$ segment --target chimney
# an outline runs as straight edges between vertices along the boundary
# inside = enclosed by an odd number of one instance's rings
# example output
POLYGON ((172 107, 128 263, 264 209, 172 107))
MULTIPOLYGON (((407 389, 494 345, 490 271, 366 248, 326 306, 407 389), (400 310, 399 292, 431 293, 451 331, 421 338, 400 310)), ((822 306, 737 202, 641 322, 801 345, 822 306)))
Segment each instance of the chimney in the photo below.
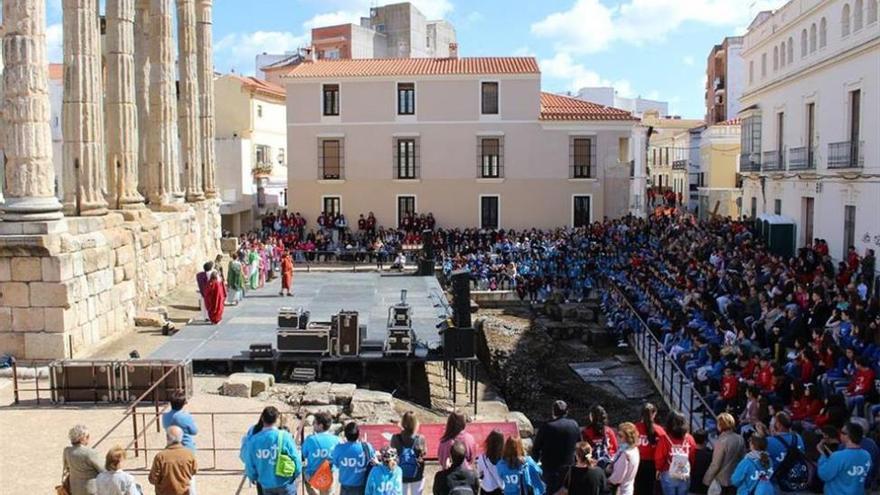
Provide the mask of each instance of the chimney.
POLYGON ((450 43, 449 44, 449 55, 448 55, 450 59, 457 59, 458 57, 458 44, 454 42, 450 43))

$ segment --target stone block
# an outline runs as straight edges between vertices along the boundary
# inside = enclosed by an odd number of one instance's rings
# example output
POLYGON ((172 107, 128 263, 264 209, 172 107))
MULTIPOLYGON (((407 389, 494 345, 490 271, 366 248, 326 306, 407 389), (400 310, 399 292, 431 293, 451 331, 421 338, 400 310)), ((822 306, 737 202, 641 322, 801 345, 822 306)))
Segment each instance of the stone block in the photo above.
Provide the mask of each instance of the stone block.
POLYGON ((68 340, 66 334, 54 333, 26 333, 24 337, 25 356, 29 359, 62 359, 69 356, 68 340))
POLYGON ((13 330, 19 332, 39 332, 45 330, 45 313, 44 308, 12 308, 12 320, 13 330))
POLYGON ((6 307, 0 307, 0 333, 5 332, 12 332, 12 308, 6 307))
POLYGON ((11 261, 11 272, 13 281, 36 281, 41 280, 42 275, 41 258, 37 257, 14 257, 11 261))
POLYGON ((245 378, 237 377, 233 373, 222 385, 220 391, 221 395, 234 397, 249 398, 253 396, 251 394, 252 390, 252 380, 245 378))
POLYGON ((114 279, 114 285, 118 284, 124 280, 125 278, 125 272, 123 267, 117 266, 113 269, 114 276, 113 281, 114 279))
POLYGON ((21 358, 25 357, 25 334, 6 332, 2 332, 0 335, 0 355, 10 355, 14 357, 21 358))
POLYGON ((30 304, 28 284, 19 282, 4 282, 0 284, 0 306, 11 307, 28 307, 30 304))
POLYGON ((357 388, 355 384, 335 384, 335 383, 330 386, 329 395, 335 404, 346 406, 350 404, 353 396, 357 388))
POLYGON ((137 327, 160 327, 164 325, 166 321, 163 313, 156 312, 143 311, 134 316, 134 322, 137 327))
POLYGON ((220 240, 221 250, 224 253, 231 254, 235 253, 238 249, 239 241, 238 243, 238 238, 231 237, 229 238, 223 238, 220 240))
POLYGON ((99 258, 99 254, 97 249, 87 249, 82 251, 82 255, 84 271, 85 274, 90 274, 98 270, 99 258))
POLYGON ((77 309, 73 307, 69 308, 52 307, 50 308, 45 308, 45 331, 51 333, 58 333, 68 331, 76 327, 78 319, 77 309))
POLYGON ((330 405, 305 405, 300 407, 297 413, 297 417, 303 418, 316 415, 322 413, 326 413, 335 421, 344 410, 343 406, 332 404, 330 405))
POLYGON ((7 282, 12 280, 11 275, 11 258, 6 257, 2 257, 0 260, 0 282, 7 282))
POLYGON ((349 409, 350 409, 349 415, 355 419, 366 420, 369 422, 397 421, 399 418, 394 408, 391 394, 384 392, 361 389, 357 389, 353 395, 349 409))
POLYGON ((124 272, 124 281, 130 281, 135 279, 136 273, 136 266, 134 263, 130 263, 123 266, 124 272))
POLYGON ((517 411, 511 411, 505 421, 514 422, 517 424, 521 438, 531 438, 535 432, 533 425, 527 416, 521 412, 517 411))
POLYGON ((58 282, 73 278, 73 254, 61 254, 63 255, 50 256, 42 258, 42 280, 45 282, 58 282))
POLYGON ((134 247, 131 245, 124 245, 116 250, 116 265, 121 266, 133 261, 134 259, 134 247))
POLYGON ((73 300, 70 293, 70 288, 73 283, 55 282, 33 282, 30 284, 30 305, 33 307, 69 307, 73 300))

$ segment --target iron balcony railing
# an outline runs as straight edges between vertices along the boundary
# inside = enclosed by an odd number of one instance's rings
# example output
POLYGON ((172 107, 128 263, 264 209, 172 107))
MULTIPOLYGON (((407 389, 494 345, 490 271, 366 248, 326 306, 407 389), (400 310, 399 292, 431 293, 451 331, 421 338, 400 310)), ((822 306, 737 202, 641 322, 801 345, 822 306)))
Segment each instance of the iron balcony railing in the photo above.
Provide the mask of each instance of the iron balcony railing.
POLYGON ((829 143, 828 160, 828 169, 861 168, 864 166, 864 155, 863 151, 864 145, 864 141, 844 141, 846 142, 829 143))
POLYGON ((740 155, 740 170, 742 173, 753 172, 761 172, 761 157, 760 153, 744 153, 740 155))
POLYGON ((782 170, 784 162, 784 152, 781 150, 775 150, 771 151, 766 151, 763 153, 762 166, 762 171, 777 171, 782 170))
POLYGON ((801 147, 798 147, 789 149, 788 158, 788 170, 794 171, 801 170, 814 170, 816 167, 816 155, 815 148, 801 147))
POLYGON ((673 170, 685 170, 687 167, 687 160, 674 160, 672 166, 673 170))

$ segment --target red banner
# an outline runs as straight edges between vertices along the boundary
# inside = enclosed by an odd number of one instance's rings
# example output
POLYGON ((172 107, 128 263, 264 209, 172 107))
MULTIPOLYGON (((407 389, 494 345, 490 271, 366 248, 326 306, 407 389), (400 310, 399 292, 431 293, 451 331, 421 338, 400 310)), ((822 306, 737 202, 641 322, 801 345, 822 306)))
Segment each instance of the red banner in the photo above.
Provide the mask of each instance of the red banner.
MULTIPOLYGON (((467 432, 473 435, 478 447, 477 454, 481 453, 485 439, 491 431, 498 430, 506 437, 519 435, 518 428, 515 422, 482 422, 480 423, 469 423, 466 428, 467 432)), ((391 436, 400 431, 400 426, 392 424, 384 425, 359 425, 360 439, 366 441, 378 450, 390 443, 391 436)), ((438 446, 446 424, 422 424, 419 429, 419 434, 425 437, 427 450, 426 458, 430 460, 436 460, 438 446)))

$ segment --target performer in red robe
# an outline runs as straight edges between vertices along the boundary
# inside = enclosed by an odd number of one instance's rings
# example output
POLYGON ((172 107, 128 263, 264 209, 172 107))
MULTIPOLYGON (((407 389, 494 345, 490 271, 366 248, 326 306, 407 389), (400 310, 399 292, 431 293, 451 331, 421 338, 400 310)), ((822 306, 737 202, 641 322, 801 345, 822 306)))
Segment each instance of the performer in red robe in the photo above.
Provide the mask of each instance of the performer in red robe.
POLYGON ((214 324, 218 324, 222 319, 227 294, 225 286, 221 281, 218 272, 213 272, 209 283, 206 289, 205 303, 210 321, 214 324))
POLYGON ((294 272, 294 264, 289 251, 284 253, 281 262, 281 287, 282 289, 279 293, 279 295, 284 295, 284 291, 287 290, 287 296, 293 296, 291 291, 294 272))

